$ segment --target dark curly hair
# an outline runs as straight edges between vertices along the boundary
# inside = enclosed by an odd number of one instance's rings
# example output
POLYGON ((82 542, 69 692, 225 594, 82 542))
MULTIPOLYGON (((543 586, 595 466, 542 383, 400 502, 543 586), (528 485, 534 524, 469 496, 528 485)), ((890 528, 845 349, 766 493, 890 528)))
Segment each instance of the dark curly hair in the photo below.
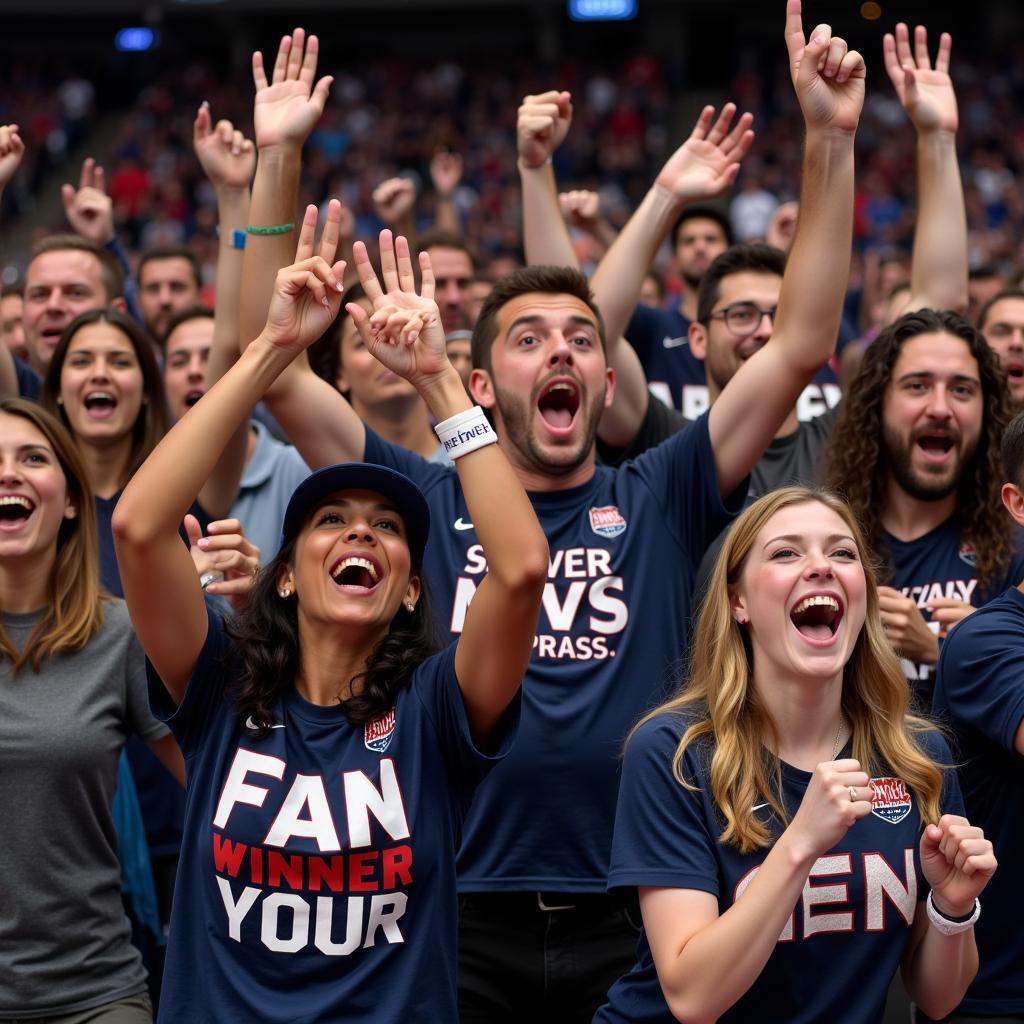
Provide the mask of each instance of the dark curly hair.
POLYGON ((891 576, 892 568, 881 522, 885 491, 882 409, 885 395, 895 363, 905 342, 924 333, 944 333, 963 339, 979 367, 983 406, 983 422, 977 448, 958 485, 956 513, 961 539, 972 546, 976 554, 979 584, 984 588, 998 582, 1007 567, 1012 551, 1011 523, 1001 507, 1000 490, 1003 478, 1000 454, 1001 437, 1013 414, 1005 376, 999 361, 980 333, 959 315, 950 312, 925 309, 903 315, 884 330, 866 350, 861 367, 846 396, 828 448, 826 485, 841 494, 851 505, 882 565, 881 577, 891 576))
MULTIPOLYGON (((297 677, 300 666, 296 599, 281 597, 277 591, 280 568, 293 564, 296 544, 294 537, 260 572, 250 594, 249 606, 235 619, 225 619, 225 631, 231 642, 228 656, 234 665, 236 677, 225 694, 242 722, 251 715, 259 736, 266 736, 275 720, 274 704, 297 677)), ((407 686, 416 667, 443 646, 434 619, 426 583, 421 578, 421 595, 412 613, 402 605, 392 621, 388 633, 372 652, 365 672, 353 677, 350 683, 362 682, 358 693, 339 703, 349 723, 365 724, 393 707, 397 693, 407 686)), ((419 565, 412 567, 413 576, 420 573, 419 565)))

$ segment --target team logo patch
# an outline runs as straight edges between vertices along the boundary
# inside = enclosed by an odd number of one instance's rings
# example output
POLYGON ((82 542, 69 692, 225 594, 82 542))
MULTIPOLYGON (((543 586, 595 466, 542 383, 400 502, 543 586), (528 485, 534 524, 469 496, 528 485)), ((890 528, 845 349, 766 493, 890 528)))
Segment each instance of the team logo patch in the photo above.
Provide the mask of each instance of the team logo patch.
POLYGON ((972 568, 976 568, 976 553, 973 548, 969 543, 963 543, 960 547, 958 553, 959 559, 972 568))
POLYGON ((395 711, 393 707, 383 715, 376 718, 365 724, 364 729, 364 744, 368 750, 380 753, 385 752, 389 745, 395 730, 396 720, 395 711))
POLYGON ((911 797, 904 782, 894 776, 869 780, 872 791, 872 813, 890 823, 895 824, 901 821, 909 814, 912 804, 911 797))
POLYGON ((623 533, 629 525, 616 506, 606 506, 604 507, 594 507, 589 510, 590 525, 593 531, 600 536, 608 538, 613 538, 623 533))

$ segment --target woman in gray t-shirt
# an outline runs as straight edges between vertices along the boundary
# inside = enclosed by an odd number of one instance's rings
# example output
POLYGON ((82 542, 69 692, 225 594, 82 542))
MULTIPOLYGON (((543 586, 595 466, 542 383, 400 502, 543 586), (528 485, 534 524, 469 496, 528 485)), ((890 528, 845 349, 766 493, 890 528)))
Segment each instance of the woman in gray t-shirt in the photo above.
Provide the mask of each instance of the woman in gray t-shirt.
POLYGON ((141 1024, 152 1019, 141 957, 130 941, 130 928, 121 899, 121 871, 111 806, 117 783, 119 755, 129 734, 136 733, 181 777, 183 765, 174 742, 148 710, 143 656, 124 606, 100 591, 94 502, 81 459, 68 433, 54 418, 31 403, 15 399, 0 402, 0 821, 5 822, 0 858, 3 892, 0 910, 0 1021, 44 1016, 49 1020, 98 1008, 97 1023, 110 1019, 141 1024))

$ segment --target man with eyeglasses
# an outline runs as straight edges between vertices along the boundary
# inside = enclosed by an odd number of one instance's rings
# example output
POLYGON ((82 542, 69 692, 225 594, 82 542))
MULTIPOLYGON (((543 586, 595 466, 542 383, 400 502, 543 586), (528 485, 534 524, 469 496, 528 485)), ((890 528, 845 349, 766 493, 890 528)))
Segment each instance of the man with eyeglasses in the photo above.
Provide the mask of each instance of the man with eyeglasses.
MULTIPOLYGON (((690 350, 703 361, 710 402, 714 403, 745 361, 771 339, 787 256, 780 250, 762 243, 744 243, 732 246, 714 260, 703 277, 697 297, 696 318, 689 328, 690 350)), ((820 459, 837 416, 831 409, 819 417, 801 422, 794 406, 752 472, 750 494, 752 499, 780 486, 796 483, 813 483, 818 479, 820 459)), ((686 425, 682 415, 658 402, 650 400, 642 422, 631 443, 621 450, 604 445, 599 449, 603 460, 614 465, 654 446, 686 425)))

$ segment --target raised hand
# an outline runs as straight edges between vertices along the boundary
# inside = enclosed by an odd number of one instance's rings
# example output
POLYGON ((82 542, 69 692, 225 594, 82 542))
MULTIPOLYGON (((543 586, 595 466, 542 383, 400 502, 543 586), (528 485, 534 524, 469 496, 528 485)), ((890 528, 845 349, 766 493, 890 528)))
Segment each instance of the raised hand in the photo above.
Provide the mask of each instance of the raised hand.
POLYGON ((914 34, 914 54, 911 53, 908 26, 904 23, 898 23, 894 34, 886 33, 883 39, 883 56, 886 70, 901 103, 918 132, 941 131, 955 133, 958 126, 957 103, 949 68, 952 41, 949 33, 942 32, 934 68, 930 63, 926 27, 917 25, 914 34))
POLYGON ((752 144, 754 134, 750 127, 753 120, 752 115, 744 112, 733 126, 732 121, 737 109, 734 103, 726 103, 716 120, 714 106, 704 106, 691 134, 669 159, 656 177, 656 184, 668 190, 679 199, 691 202, 711 198, 720 194, 734 183, 742 160, 752 144))
POLYGON ((449 368, 445 338, 438 307, 434 299, 434 278, 429 256, 425 251, 418 255, 422 281, 421 293, 416 292, 412 260, 407 240, 402 235, 393 240, 391 231, 385 230, 380 233, 379 245, 382 281, 377 279, 363 242, 356 242, 353 251, 358 278, 374 309, 372 316, 355 303, 345 305, 367 347, 383 365, 419 388, 444 374, 449 368))
POLYGON ((787 0, 785 32, 792 80, 808 129, 830 130, 851 133, 856 130, 863 105, 865 90, 865 66, 863 58, 856 50, 849 50, 845 40, 833 36, 830 25, 820 24, 812 32, 809 40, 805 39, 802 24, 801 0, 787 0))
POLYGON ((526 96, 518 109, 517 120, 517 142, 519 159, 524 167, 534 169, 543 166, 566 137, 571 123, 572 107, 570 92, 552 90, 541 94, 526 96))
POLYGON ((288 351, 293 355, 316 340, 334 320, 340 310, 345 261, 333 262, 338 247, 341 206, 337 200, 330 200, 318 253, 313 255, 318 216, 316 205, 307 206, 300 231, 294 264, 279 271, 276 277, 266 324, 262 333, 263 339, 275 347, 288 351))
POLYGON ((207 177, 216 189, 229 189, 240 190, 249 188, 255 169, 256 157, 254 144, 235 128, 229 120, 220 119, 214 128, 208 103, 204 102, 200 107, 193 125, 193 144, 196 155, 207 177))
POLYGON ((766 231, 766 243, 788 253, 795 235, 799 212, 799 203, 795 201, 789 201, 779 205, 776 209, 771 218, 766 231))
POLYGON ((798 843, 802 851, 811 856, 819 856, 833 847, 857 821, 871 813, 872 805, 869 777, 856 759, 848 758, 821 763, 815 769, 798 809, 786 831, 787 836, 798 843))
POLYGON ((589 190, 573 190, 568 192, 559 193, 558 199, 564 217, 572 226, 592 232, 596 226, 600 213, 600 197, 597 192, 589 190))
POLYGON ((83 162, 78 190, 68 183, 62 186, 61 193, 67 219, 74 232, 94 245, 103 246, 114 237, 114 228, 112 202, 105 189, 105 177, 103 169, 90 157, 83 162))
POLYGON ((373 190, 372 198, 376 214, 383 223, 393 226, 410 215, 416 198, 416 188, 414 183, 406 178, 394 177, 384 181, 373 190))
POLYGON ((261 51, 254 52, 252 63, 256 94, 254 108, 255 141, 259 149, 286 146, 301 147, 322 114, 333 78, 327 75, 314 84, 318 52, 318 38, 313 34, 306 40, 303 28, 296 28, 291 35, 282 37, 269 85, 265 73, 261 51))
POLYGON ((183 520, 193 561, 206 593, 227 598, 237 612, 247 604, 251 589, 260 569, 260 550, 246 537, 241 522, 235 518, 210 522, 205 538, 199 520, 189 513, 183 520))
POLYGON ((22 160, 25 150, 25 145, 19 134, 19 127, 16 123, 7 125, 0 125, 0 192, 4 189, 13 177, 22 160))
POLYGON ((948 917, 960 917, 970 913, 976 899, 996 870, 997 864, 992 845, 980 827, 972 826, 966 818, 948 814, 942 816, 937 824, 927 824, 920 841, 920 854, 922 871, 932 890, 932 897, 937 909, 948 917))
POLYGON ((460 154, 442 151, 435 154, 430 163, 430 174, 435 191, 438 195, 447 197, 452 194, 461 182, 463 171, 463 161, 460 154))

